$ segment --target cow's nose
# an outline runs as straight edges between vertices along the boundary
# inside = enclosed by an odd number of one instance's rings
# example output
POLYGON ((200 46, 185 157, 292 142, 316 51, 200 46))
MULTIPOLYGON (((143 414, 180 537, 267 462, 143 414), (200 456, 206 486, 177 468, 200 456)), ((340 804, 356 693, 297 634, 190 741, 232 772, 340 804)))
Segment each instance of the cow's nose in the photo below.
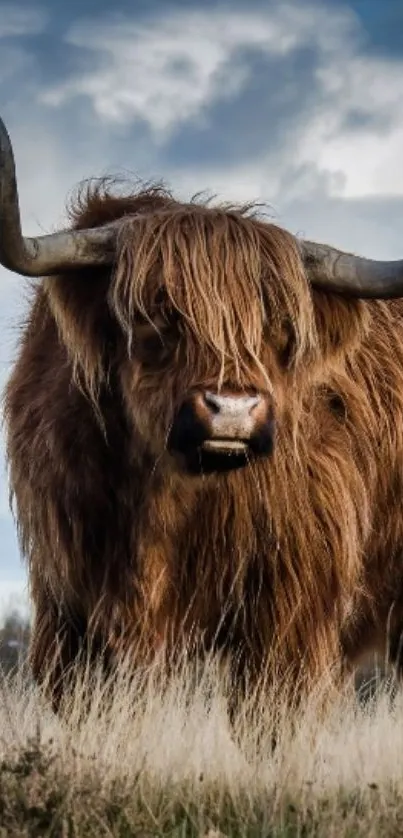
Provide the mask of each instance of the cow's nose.
POLYGON ((208 411, 209 423, 213 437, 248 439, 253 432, 260 407, 263 401, 263 397, 259 395, 245 395, 241 394, 221 395, 206 390, 203 394, 204 410, 208 411))
POLYGON ((246 416, 252 413, 253 409, 261 402, 261 396, 257 395, 251 396, 238 395, 224 396, 213 393, 207 390, 204 394, 204 401, 213 414, 221 414, 222 417, 239 417, 246 416))

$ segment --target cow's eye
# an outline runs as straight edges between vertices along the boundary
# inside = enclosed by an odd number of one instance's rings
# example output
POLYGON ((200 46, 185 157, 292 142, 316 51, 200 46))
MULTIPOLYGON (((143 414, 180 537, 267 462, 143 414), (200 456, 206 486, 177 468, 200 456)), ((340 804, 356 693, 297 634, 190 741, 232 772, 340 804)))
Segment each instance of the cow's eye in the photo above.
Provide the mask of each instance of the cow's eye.
POLYGON ((137 356, 141 362, 148 365, 159 364, 166 360, 172 348, 172 335, 167 328, 156 330, 151 327, 139 329, 135 343, 137 356))
POLYGON ((144 337, 141 342, 141 346, 144 352, 149 353, 160 353, 166 349, 166 336, 160 333, 160 334, 155 333, 155 334, 144 337))

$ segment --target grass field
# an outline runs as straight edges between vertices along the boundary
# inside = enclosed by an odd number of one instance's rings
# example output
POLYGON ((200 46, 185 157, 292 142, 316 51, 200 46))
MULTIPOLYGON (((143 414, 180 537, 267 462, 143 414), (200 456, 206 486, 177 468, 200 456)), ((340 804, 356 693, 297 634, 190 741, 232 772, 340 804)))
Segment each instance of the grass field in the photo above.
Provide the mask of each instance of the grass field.
POLYGON ((246 707, 232 727, 228 720, 225 688, 212 663, 196 682, 186 667, 162 689, 158 670, 131 683, 124 671, 107 688, 95 674, 90 682, 80 682, 58 718, 54 717, 42 695, 28 683, 22 671, 13 679, 2 679, 0 714, 0 838, 47 836, 144 837, 149 836, 284 836, 381 836, 385 838, 403 835, 403 697, 398 693, 393 704, 386 693, 362 709, 349 691, 335 698, 325 717, 319 710, 318 695, 294 716, 294 722, 274 698, 268 695, 262 707, 246 707), (272 747, 274 726, 278 745, 272 747))

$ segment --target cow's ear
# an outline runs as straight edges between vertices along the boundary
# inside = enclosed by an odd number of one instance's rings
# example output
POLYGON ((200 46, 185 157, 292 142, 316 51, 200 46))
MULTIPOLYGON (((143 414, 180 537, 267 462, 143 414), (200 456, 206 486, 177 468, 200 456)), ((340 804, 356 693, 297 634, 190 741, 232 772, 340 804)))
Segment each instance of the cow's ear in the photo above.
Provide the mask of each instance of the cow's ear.
POLYGON ((51 311, 56 323, 60 339, 65 347, 72 366, 75 380, 91 397, 95 399, 108 370, 111 344, 115 342, 117 337, 117 323, 113 320, 108 304, 108 291, 110 280, 110 272, 98 269, 79 271, 69 274, 44 280, 44 286, 51 311))
POLYGON ((338 295, 314 290, 313 295, 315 319, 321 357, 325 359, 352 352, 359 347, 360 343, 367 334, 370 326, 370 315, 368 305, 363 301, 355 299, 348 299, 338 295))

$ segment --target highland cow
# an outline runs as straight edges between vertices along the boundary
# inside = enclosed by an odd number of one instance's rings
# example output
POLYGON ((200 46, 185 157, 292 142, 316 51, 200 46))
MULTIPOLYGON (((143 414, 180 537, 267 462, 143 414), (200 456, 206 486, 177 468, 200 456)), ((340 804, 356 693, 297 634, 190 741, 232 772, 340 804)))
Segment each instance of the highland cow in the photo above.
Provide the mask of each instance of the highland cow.
POLYGON ((135 664, 145 664, 182 642, 196 653, 215 650, 237 661, 237 677, 293 676, 303 690, 329 670, 340 678, 369 647, 382 644, 398 667, 403 600, 403 301, 403 262, 376 263, 297 238, 266 219, 256 208, 177 200, 166 190, 156 187, 117 195, 106 181, 82 190, 68 230, 34 239, 22 237, 12 149, 3 125, 0 134, 0 261, 13 272, 42 279, 33 285, 31 303, 4 400, 10 482, 22 551, 27 559, 34 611, 31 658, 34 676, 42 681, 52 669, 54 695, 63 693, 63 675, 89 641, 114 660, 131 653, 135 664))

